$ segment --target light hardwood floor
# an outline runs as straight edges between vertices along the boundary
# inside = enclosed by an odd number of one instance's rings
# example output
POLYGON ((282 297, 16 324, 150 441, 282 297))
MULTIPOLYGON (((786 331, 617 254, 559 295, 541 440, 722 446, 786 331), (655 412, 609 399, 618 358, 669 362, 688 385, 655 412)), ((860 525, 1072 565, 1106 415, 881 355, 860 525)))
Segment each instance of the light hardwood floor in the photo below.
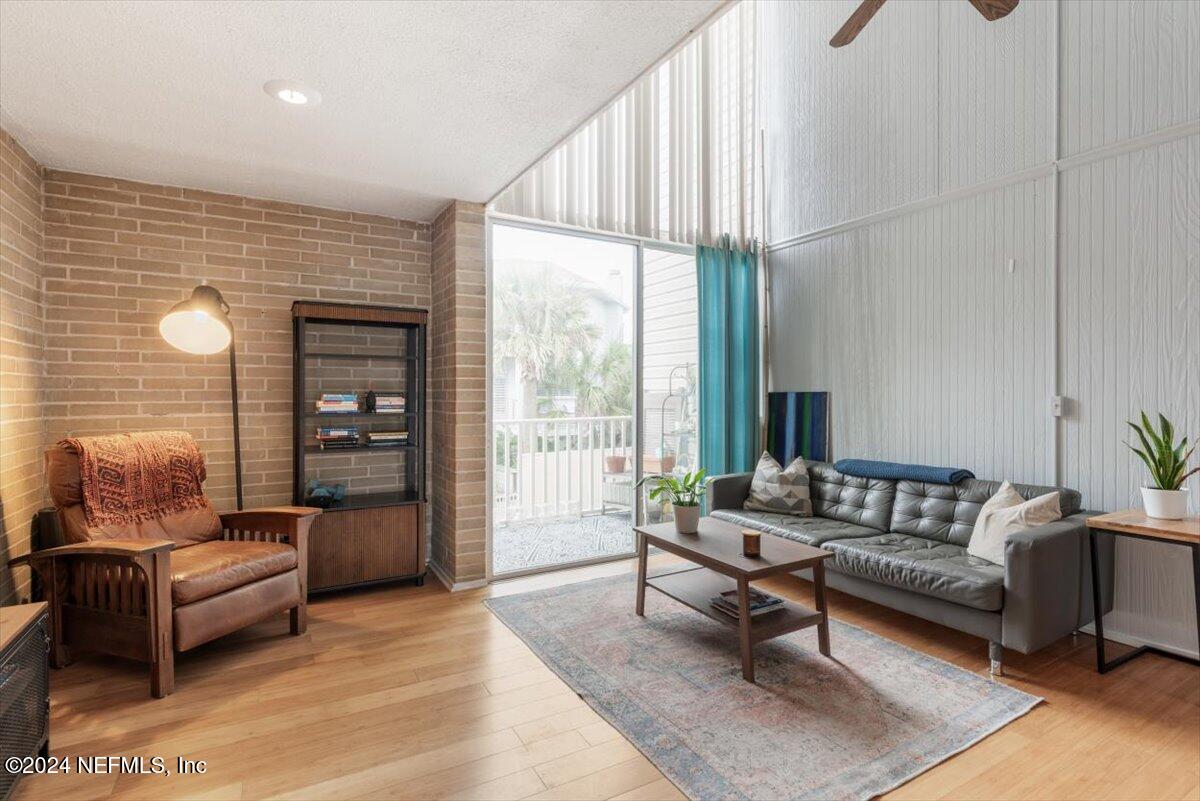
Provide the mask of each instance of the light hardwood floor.
MULTIPOLYGON (((164 756, 172 770, 177 755, 208 762, 203 776, 82 775, 26 777, 15 799, 255 799, 259 798, 666 799, 683 797, 641 754, 583 702, 480 603, 484 597, 634 569, 630 561, 506 582, 487 589, 450 595, 436 582, 317 597, 310 604, 308 634, 288 637, 286 615, 178 657, 176 693, 163 700, 148 697, 145 669, 115 660, 87 657, 52 675, 52 753, 56 755, 164 756)), ((1102 678, 1093 671, 1093 639, 1082 635, 1030 657, 1008 654, 1006 683, 1048 699, 1031 713, 893 792, 888 798, 1200 799, 1200 670, 1159 656, 1145 656, 1102 678)), ((987 671, 985 642, 831 591, 832 615, 973 671, 987 671)), ((811 585, 788 576, 763 584, 780 593, 811 602, 811 585)))

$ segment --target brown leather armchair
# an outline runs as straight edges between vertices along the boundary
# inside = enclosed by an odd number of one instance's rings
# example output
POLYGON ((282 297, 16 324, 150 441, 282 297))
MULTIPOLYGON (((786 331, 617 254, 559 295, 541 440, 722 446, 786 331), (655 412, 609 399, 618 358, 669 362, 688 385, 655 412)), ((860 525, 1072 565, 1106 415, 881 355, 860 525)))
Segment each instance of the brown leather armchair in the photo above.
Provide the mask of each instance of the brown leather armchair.
POLYGON ((172 692, 174 685, 174 652, 181 652, 289 609, 291 633, 298 636, 306 630, 307 533, 319 508, 275 507, 216 515, 210 504, 133 524, 96 528, 87 526, 82 501, 79 455, 63 443, 46 452, 46 477, 67 544, 13 559, 10 564, 28 562, 40 575, 49 605, 52 636, 50 663, 57 668, 69 663, 73 651, 96 651, 151 663, 151 694, 160 698, 172 692))

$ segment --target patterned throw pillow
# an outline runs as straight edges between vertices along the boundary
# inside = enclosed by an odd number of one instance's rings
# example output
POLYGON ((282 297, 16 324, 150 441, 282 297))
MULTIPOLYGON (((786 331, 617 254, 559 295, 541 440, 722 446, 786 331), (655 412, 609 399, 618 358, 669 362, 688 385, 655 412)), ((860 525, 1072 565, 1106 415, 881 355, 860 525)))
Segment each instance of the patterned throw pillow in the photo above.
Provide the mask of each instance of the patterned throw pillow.
POLYGON ((748 497, 744 504, 744 509, 811 517, 813 513, 807 468, 802 458, 796 458, 785 470, 768 452, 764 452, 756 467, 748 497))

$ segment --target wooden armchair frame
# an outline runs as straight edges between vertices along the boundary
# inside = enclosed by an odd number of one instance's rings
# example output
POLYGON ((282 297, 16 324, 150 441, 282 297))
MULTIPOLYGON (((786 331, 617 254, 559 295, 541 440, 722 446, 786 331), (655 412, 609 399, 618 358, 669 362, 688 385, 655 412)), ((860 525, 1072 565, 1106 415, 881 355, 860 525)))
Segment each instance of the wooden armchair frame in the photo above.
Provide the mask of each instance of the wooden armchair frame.
MULTIPOLYGON (((40 576, 48 604, 51 633, 50 664, 58 669, 70 663, 73 650, 98 652, 148 662, 151 667, 151 694, 158 699, 172 692, 174 685, 174 651, 170 556, 174 543, 170 540, 127 539, 90 541, 42 550, 10 560, 9 566, 28 563, 40 576)), ((290 610, 290 628, 292 635, 304 634, 307 624, 307 535, 313 520, 322 510, 303 507, 275 507, 220 514, 223 540, 289 543, 296 549, 301 602, 290 610)))

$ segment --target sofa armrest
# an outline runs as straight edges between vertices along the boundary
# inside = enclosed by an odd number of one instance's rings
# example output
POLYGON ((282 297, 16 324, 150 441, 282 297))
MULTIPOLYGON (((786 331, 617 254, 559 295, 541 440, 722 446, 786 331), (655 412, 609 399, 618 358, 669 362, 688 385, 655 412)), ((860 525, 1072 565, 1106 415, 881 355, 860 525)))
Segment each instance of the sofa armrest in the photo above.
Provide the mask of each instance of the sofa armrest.
POLYGON ((708 491, 707 495, 709 512, 721 509, 741 509, 748 495, 754 473, 748 473, 727 474, 709 477, 707 481, 708 491))
MULTIPOLYGON (((1095 512, 1082 512, 1066 518, 1011 535, 1005 541, 1004 605, 1002 615, 1002 645, 1025 653, 1031 653, 1074 631, 1092 620, 1091 570, 1086 519, 1095 512)), ((1101 566, 1111 565, 1111 543, 1106 552, 1101 550, 1101 566)), ((1111 585, 1111 571, 1101 570, 1102 582, 1111 585)), ((1104 609, 1111 607, 1111 590, 1105 589, 1104 609)))

